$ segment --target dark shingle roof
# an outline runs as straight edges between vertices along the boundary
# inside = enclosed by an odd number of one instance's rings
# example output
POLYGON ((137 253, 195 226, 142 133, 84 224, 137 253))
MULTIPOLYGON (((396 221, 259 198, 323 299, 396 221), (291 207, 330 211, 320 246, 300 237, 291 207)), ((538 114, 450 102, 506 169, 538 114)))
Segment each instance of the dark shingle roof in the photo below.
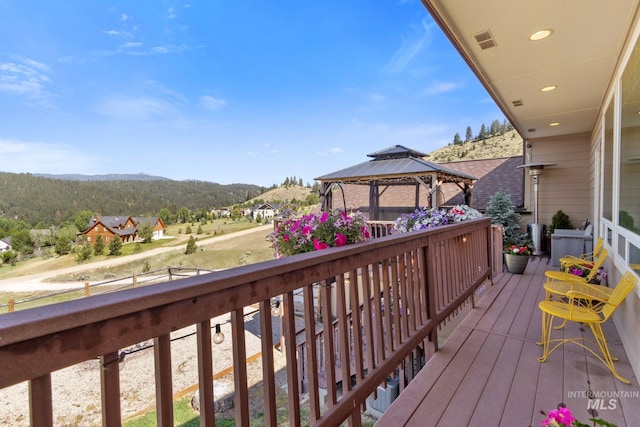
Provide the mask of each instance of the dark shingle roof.
POLYGON ((399 145, 397 145, 368 155, 372 160, 315 178, 320 181, 363 182, 368 182, 375 179, 381 182, 411 180, 415 177, 425 177, 434 175, 445 182, 470 182, 476 179, 472 176, 442 165, 426 161, 421 158, 424 154, 399 145))

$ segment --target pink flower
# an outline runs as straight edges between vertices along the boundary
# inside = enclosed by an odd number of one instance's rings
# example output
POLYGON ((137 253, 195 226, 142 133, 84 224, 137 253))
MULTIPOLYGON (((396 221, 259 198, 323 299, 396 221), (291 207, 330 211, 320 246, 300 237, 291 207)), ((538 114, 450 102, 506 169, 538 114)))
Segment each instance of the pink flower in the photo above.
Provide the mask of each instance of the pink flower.
POLYGON ((338 248, 347 244, 347 236, 345 235, 340 233, 336 233, 335 242, 335 244, 338 248))
POLYGON ((288 243, 290 240, 290 236, 288 234, 284 234, 283 236, 283 240, 288 243))
POLYGON ((330 246, 325 243, 320 241, 316 238, 313 239, 314 247, 316 250, 320 250, 325 249, 329 247, 330 246))
POLYGON ((558 408, 558 409, 550 411, 546 419, 541 422, 541 426, 543 427, 559 425, 560 426, 565 426, 569 427, 576 420, 573 416, 569 408, 563 407, 558 408))
POLYGON ((570 273, 577 276, 581 276, 583 275, 583 271, 581 269, 575 268, 571 268, 570 271, 570 273))
POLYGON ((325 211, 322 215, 320 219, 321 224, 322 223, 326 223, 327 220, 329 216, 329 213, 325 211))

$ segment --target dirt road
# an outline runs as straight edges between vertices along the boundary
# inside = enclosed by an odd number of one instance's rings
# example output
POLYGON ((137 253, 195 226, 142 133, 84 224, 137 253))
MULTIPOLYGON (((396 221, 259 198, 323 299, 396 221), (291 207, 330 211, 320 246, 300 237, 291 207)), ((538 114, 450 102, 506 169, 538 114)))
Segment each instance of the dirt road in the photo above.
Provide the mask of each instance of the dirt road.
MULTIPOLYGON (((106 268, 157 255, 174 251, 182 251, 185 249, 180 246, 166 246, 135 254, 70 267, 52 270, 43 273, 39 273, 7 279, 0 280, 0 291, 8 291, 12 292, 21 291, 55 290, 66 289, 81 288, 85 285, 81 282, 55 283, 46 281, 47 279, 61 275, 78 273, 87 270, 91 270, 99 268, 106 268)), ((200 246, 206 246, 236 237, 252 233, 261 233, 266 234, 273 229, 273 224, 266 224, 254 228, 233 233, 218 236, 198 242, 200 246)))

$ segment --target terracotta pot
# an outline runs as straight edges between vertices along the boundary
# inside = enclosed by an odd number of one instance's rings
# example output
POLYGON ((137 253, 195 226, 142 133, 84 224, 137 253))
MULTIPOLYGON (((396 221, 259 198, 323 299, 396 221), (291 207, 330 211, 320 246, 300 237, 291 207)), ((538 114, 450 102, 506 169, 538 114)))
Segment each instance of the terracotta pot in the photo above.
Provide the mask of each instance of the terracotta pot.
POLYGON ((516 274, 522 274, 525 270, 529 260, 529 256, 508 254, 504 254, 505 264, 509 273, 516 274))

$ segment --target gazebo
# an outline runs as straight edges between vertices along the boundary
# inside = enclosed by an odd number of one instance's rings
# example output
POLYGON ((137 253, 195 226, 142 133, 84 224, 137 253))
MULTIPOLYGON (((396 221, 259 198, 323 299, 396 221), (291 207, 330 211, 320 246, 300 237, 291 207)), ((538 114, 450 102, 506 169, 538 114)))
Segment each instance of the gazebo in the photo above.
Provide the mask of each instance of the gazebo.
MULTIPOLYGON (((466 204, 471 205, 472 190, 475 177, 441 165, 423 160, 428 155, 400 145, 396 145, 367 155, 373 159, 314 179, 321 181, 323 196, 322 210, 334 209, 333 190, 336 185, 342 190, 342 204, 347 208, 345 186, 369 186, 368 205, 369 220, 391 220, 403 213, 410 212, 419 207, 421 193, 425 199, 424 205, 436 207, 443 201, 441 185, 445 183, 454 183, 461 189, 466 204), (384 194, 392 206, 382 206, 381 201, 384 194), (408 204, 408 199, 413 199, 413 204, 408 204)), ((340 206, 339 200, 336 207, 340 206)))

